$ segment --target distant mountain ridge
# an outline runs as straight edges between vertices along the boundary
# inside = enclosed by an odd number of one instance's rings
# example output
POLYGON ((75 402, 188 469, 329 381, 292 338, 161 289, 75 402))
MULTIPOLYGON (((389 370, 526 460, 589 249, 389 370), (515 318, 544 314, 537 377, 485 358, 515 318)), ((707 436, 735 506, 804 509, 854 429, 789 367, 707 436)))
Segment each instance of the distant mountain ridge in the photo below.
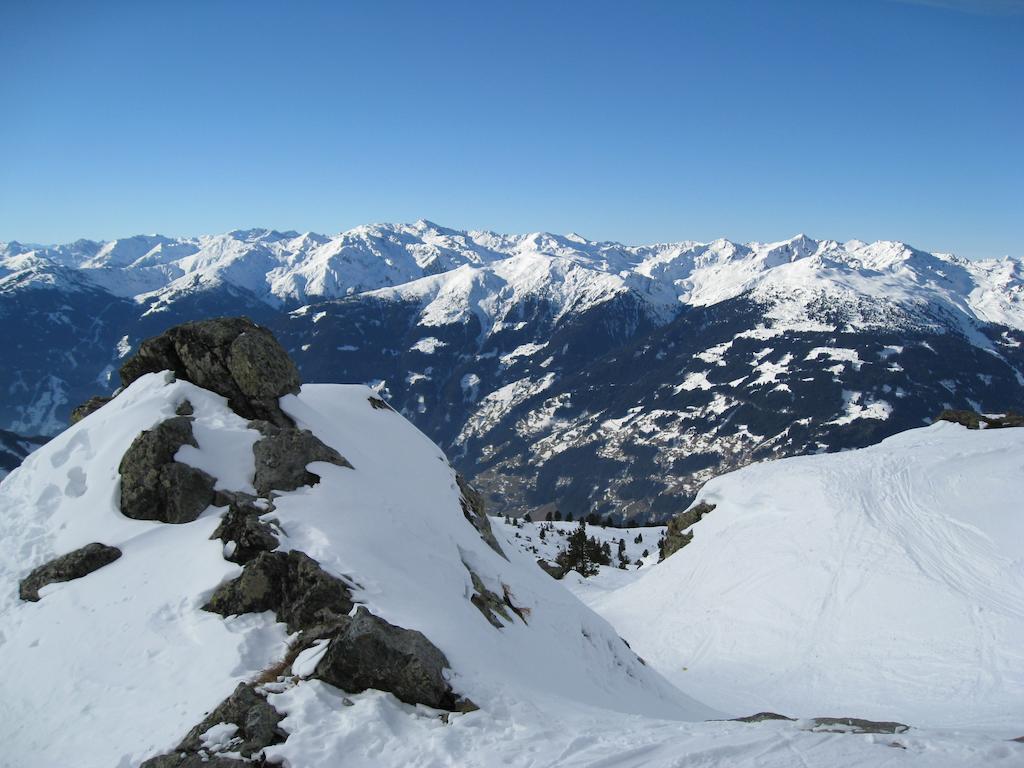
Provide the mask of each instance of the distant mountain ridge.
POLYGON ((816 240, 802 236, 775 243, 692 242, 634 246, 545 233, 514 235, 453 230, 421 221, 358 227, 336 236, 256 229, 192 238, 141 236, 103 243, 84 241, 47 247, 0 243, 0 313, 8 338, 8 366, 0 374, 0 427, 24 434, 57 432, 77 402, 117 386, 116 366, 138 341, 186 319, 243 313, 275 330, 309 380, 369 382, 448 451, 490 497, 496 511, 552 507, 661 519, 686 503, 708 476, 762 458, 862 446, 929 419, 945 406, 1000 411, 1024 405, 1024 264, 1018 259, 975 261, 917 250, 904 243, 816 240))

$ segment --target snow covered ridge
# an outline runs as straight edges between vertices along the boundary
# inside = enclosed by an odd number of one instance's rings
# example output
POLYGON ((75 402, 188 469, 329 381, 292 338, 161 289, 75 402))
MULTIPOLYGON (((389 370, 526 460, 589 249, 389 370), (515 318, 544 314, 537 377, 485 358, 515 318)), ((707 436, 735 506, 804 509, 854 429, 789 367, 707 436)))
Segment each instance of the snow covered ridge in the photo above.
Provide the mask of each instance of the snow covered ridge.
MULTIPOLYGON (((278 412, 259 387, 292 388, 290 374, 249 380, 238 355, 264 342, 251 324, 213 320, 143 346, 126 389, 31 455, 0 487, 0 763, 15 765, 133 766, 160 754, 146 766, 190 765, 210 754, 243 762, 260 754, 292 766, 323 764, 316 754, 325 737, 337 740, 349 764, 359 741, 346 733, 384 727, 396 718, 442 726, 438 711, 457 734, 529 703, 529 709, 593 708, 613 714, 699 721, 716 713, 679 692, 641 662, 612 629, 523 556, 495 539, 472 491, 460 481, 438 448, 364 386, 308 385, 281 398, 278 412), (145 369, 172 362, 181 376, 145 369), (197 386, 183 377, 203 379, 221 394, 197 386), (239 417, 239 413, 261 409, 264 420, 239 417)), ((365 764, 407 764, 407 760, 382 758, 378 746, 363 753, 365 764)), ((386 748, 415 754, 423 747, 412 739, 386 748)), ((273 360, 274 349, 255 356, 273 360)))
POLYGON ((1024 330, 1024 269, 1020 260, 967 261, 951 255, 924 253, 903 243, 817 240, 801 235, 778 243, 686 242, 634 246, 545 233, 511 235, 447 229, 423 220, 411 225, 389 224, 362 226, 334 236, 265 230, 247 230, 184 239, 142 235, 108 242, 79 241, 55 247, 0 243, 0 292, 36 285, 73 290, 91 286, 158 307, 201 286, 231 285, 277 307, 376 291, 378 297, 420 301, 425 324, 441 325, 471 314, 499 323, 515 304, 529 297, 546 299, 564 311, 578 311, 625 292, 636 294, 667 319, 682 306, 707 306, 749 293, 771 306, 780 323, 799 324, 813 320, 823 301, 847 313, 851 322, 863 326, 934 322, 936 311, 971 322, 994 323, 1024 330), (885 309, 896 303, 899 313, 885 309))

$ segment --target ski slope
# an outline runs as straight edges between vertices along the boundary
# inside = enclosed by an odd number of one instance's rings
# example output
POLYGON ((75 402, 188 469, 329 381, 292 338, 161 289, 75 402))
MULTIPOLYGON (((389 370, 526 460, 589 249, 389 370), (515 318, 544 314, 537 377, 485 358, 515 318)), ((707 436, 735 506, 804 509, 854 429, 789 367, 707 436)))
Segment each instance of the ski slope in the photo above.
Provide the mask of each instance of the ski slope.
POLYGON ((622 587, 589 600, 649 663, 697 698, 725 711, 770 710, 798 716, 843 711, 874 719, 895 719, 921 726, 1020 728, 1024 715, 1024 429, 974 431, 944 422, 902 433, 867 449, 765 462, 710 480, 697 499, 718 505, 695 526, 693 543, 622 587))

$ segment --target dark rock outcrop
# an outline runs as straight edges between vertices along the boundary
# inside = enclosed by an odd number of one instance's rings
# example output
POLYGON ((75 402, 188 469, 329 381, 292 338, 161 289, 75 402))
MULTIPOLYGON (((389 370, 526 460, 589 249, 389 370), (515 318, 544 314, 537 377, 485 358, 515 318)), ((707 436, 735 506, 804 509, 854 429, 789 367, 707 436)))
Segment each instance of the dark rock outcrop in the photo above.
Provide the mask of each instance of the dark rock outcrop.
POLYGON ((292 426, 292 421, 280 410, 279 397, 299 392, 300 380, 296 366, 270 332, 245 318, 219 318, 179 325, 141 343, 137 353, 124 363, 120 371, 123 386, 127 386, 146 373, 171 370, 179 377, 227 398, 231 409, 245 418, 265 420, 280 426, 292 426))
POLYGON ((405 703, 426 705, 455 712, 462 704, 444 678, 443 671, 449 664, 443 653, 418 631, 397 627, 372 614, 360 606, 355 615, 330 642, 314 673, 320 679, 353 694, 372 688, 390 692, 405 703))
POLYGON ((898 722, 880 721, 873 721, 857 718, 843 718, 819 717, 812 720, 814 725, 811 730, 822 732, 832 732, 862 734, 874 733, 879 734, 898 734, 909 730, 909 726, 898 722))
POLYGON ((219 539, 226 545, 233 544, 233 549, 225 554, 225 559, 240 564, 245 564, 263 552, 270 552, 276 549, 279 543, 273 523, 260 519, 268 510, 256 506, 253 500, 244 498, 240 493, 228 501, 229 507, 217 529, 213 533, 212 538, 219 539))
POLYGON ((93 396, 84 403, 73 409, 69 418, 69 423, 72 425, 80 421, 112 400, 113 397, 93 396))
POLYGON ((272 610, 279 620, 286 623, 290 632, 308 630, 315 634, 322 634, 347 622, 347 615, 353 608, 350 591, 343 581, 325 572, 317 562, 301 552, 261 552, 246 564, 240 577, 220 586, 214 593, 204 609, 225 616, 272 610))
POLYGON ((325 444, 308 430, 301 430, 292 426, 280 427, 265 421, 254 421, 249 424, 264 436, 253 445, 255 464, 254 486, 260 496, 268 497, 272 491, 291 491, 303 486, 315 485, 321 478, 305 469, 310 462, 321 461, 352 469, 351 464, 335 450, 325 444))
POLYGON ((753 723, 776 720, 794 721, 796 719, 787 716, 771 712, 760 712, 753 715, 743 717, 733 718, 731 720, 736 722, 753 723))
POLYGON ((204 747, 202 737, 213 726, 223 723, 235 725, 238 729, 233 737, 228 751, 239 754, 248 760, 259 757, 262 750, 271 745, 286 741, 287 735, 278 725, 284 716, 272 707, 263 696, 256 692, 251 684, 242 683, 237 686, 235 691, 189 732, 173 753, 152 758, 142 763, 140 768, 185 768, 219 766, 226 768, 230 766, 249 765, 253 763, 213 754, 209 755, 204 747))
POLYGON ((81 578, 118 559, 122 553, 118 548, 98 543, 92 543, 55 559, 33 570, 19 585, 19 595, 22 600, 35 602, 41 599, 37 591, 42 587, 55 582, 64 582, 81 578))
POLYGON ((660 548, 660 561, 665 559, 684 547, 692 541, 693 533, 686 531, 706 514, 714 510, 716 505, 704 502, 700 502, 670 520, 660 548))
POLYGON ((537 565, 556 580, 562 579, 566 574, 566 569, 562 566, 542 558, 537 560, 537 565))
POLYGON ((507 558, 494 536, 490 523, 485 511, 485 503, 483 498, 465 479, 461 474, 456 474, 456 480, 461 493, 460 504, 465 518, 471 523, 485 543, 505 559, 507 558))
POLYGON ((959 424, 970 429, 993 429, 1017 427, 1024 427, 1024 416, 1013 411, 1009 411, 1002 415, 987 415, 968 410, 945 409, 936 417, 935 421, 947 421, 959 424))
POLYGON ((197 446, 188 417, 179 416, 165 420, 152 429, 142 432, 133 442, 122 458, 119 468, 121 479, 120 509, 123 514, 134 519, 155 520, 170 523, 186 523, 195 520, 204 509, 214 501, 215 478, 200 470, 173 460, 181 445, 197 446))

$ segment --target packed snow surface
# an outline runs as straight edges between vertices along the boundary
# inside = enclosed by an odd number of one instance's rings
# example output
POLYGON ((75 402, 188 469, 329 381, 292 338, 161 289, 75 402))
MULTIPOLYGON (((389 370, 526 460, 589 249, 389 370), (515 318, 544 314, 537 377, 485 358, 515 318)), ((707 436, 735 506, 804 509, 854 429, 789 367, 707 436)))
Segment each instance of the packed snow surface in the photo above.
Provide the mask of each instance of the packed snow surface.
POLYGON ((942 422, 892 437, 875 446, 845 453, 792 458, 753 465, 709 481, 697 498, 718 506, 693 527, 693 542, 656 567, 643 570, 624 587, 588 599, 651 665, 696 697, 727 712, 770 710, 798 716, 855 711, 860 717, 898 720, 919 726, 1020 728, 1024 718, 1024 517, 1020 501, 1024 486, 1024 429, 974 431, 942 422))

